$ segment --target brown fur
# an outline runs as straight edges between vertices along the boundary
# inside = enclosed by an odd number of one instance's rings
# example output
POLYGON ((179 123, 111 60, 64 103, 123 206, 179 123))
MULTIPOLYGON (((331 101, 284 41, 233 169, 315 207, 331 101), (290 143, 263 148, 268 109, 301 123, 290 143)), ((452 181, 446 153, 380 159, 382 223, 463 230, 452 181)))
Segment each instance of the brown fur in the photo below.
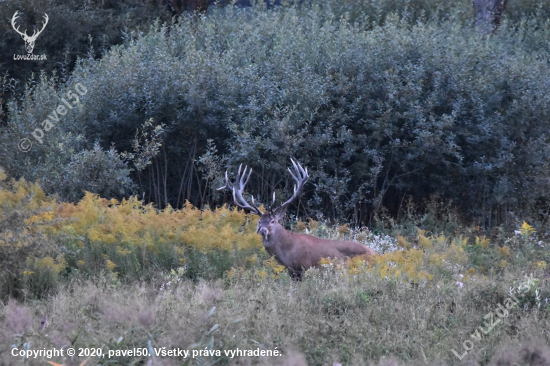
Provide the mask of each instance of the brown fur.
POLYGON ((357 242, 331 240, 319 238, 311 235, 291 232, 283 228, 278 222, 282 215, 274 215, 270 213, 266 213, 259 218, 257 230, 262 236, 263 245, 268 253, 276 258, 278 262, 285 266, 288 270, 290 276, 294 279, 301 279, 303 271, 313 267, 318 267, 322 258, 341 259, 354 257, 360 255, 373 255, 374 253, 371 249, 357 242))
MULTIPOLYGON (((305 169, 298 163, 291 159, 295 173, 288 169, 296 183, 293 196, 276 209, 272 208, 271 212, 263 213, 256 205, 252 196, 252 206, 247 202, 243 196, 244 189, 252 173, 252 169, 246 174, 248 168, 246 165, 241 175, 242 163, 239 167, 234 185, 229 182, 228 173, 225 174, 225 185, 217 190, 228 189, 232 191, 235 203, 240 207, 260 216, 256 231, 262 235, 263 244, 267 252, 275 257, 280 263, 286 267, 290 275, 294 279, 300 280, 304 270, 313 267, 318 267, 322 258, 340 259, 349 258, 361 255, 374 255, 372 250, 356 242, 329 240, 316 237, 310 235, 288 232, 277 222, 283 218, 287 207, 297 196, 308 179, 307 166, 305 169)), ((273 206, 275 203, 275 193, 273 193, 273 206)))

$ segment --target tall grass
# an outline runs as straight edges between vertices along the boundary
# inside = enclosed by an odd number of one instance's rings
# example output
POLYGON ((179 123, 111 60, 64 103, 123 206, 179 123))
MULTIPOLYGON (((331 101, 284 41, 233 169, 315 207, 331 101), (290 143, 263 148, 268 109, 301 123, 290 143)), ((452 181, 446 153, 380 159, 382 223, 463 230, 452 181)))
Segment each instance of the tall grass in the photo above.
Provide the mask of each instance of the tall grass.
MULTIPOLYGON (((18 232, 34 233, 57 245, 28 253, 28 258, 21 262, 0 308, 0 346, 1 364, 19 364, 22 359, 11 355, 12 349, 95 348, 106 354, 111 350, 178 348, 197 352, 197 357, 188 359, 115 354, 110 358, 75 357, 79 362, 132 364, 251 364, 320 365, 336 363, 353 365, 374 364, 460 364, 464 362, 498 365, 511 361, 524 365, 547 364, 550 321, 550 290, 548 283, 549 242, 525 221, 514 233, 485 236, 480 228, 461 227, 452 235, 394 224, 393 237, 343 225, 334 227, 312 220, 296 223, 294 229, 326 237, 355 239, 376 249, 379 253, 367 262, 357 257, 344 264, 325 261, 321 268, 307 271, 303 282, 293 282, 280 265, 266 255, 245 214, 224 207, 213 211, 193 208, 157 210, 134 199, 117 203, 89 194, 77 204, 60 203, 42 193, 39 187, 23 181, 7 181, 5 174, 0 181, 1 219, 14 209, 28 219, 0 232, 1 249, 18 247, 28 238, 18 232), (453 348, 462 355, 464 342, 485 322, 484 317, 512 295, 519 297, 518 305, 499 325, 477 340, 461 362, 452 352, 453 348), (238 350, 280 350, 284 356, 273 358, 242 357, 235 359, 223 351, 238 350), (213 351, 209 357, 198 351, 213 351)), ((29 365, 44 364, 44 356, 26 361, 29 365)), ((69 362, 69 358, 57 357, 49 361, 69 362)))
MULTIPOLYGON (((149 283, 122 284, 113 277, 101 276, 93 280, 73 280, 44 302, 21 304, 12 300, 0 310, 2 344, 15 346, 21 350, 27 342, 35 349, 69 346, 99 348, 106 354, 109 350, 164 347, 191 350, 220 350, 220 356, 185 359, 174 357, 131 357, 93 358, 89 364, 115 362, 121 364, 147 363, 173 365, 231 364, 290 365, 323 365, 337 363, 349 365, 384 364, 387 357, 393 357, 399 365, 443 364, 454 365, 462 364, 452 353, 452 348, 463 354, 462 344, 473 331, 484 324, 484 316, 510 296, 510 288, 526 281, 520 272, 491 275, 484 279, 471 275, 462 288, 457 287, 455 274, 417 283, 382 277, 372 271, 351 275, 342 270, 323 273, 311 269, 302 282, 293 282, 286 276, 281 278, 259 277, 245 271, 236 273, 223 280, 193 282, 174 274, 149 283), (240 349, 282 350, 281 358, 230 358, 222 351, 240 349), (48 326, 41 330, 40 321, 47 315, 48 326)), ((474 349, 463 360, 471 363, 508 365, 508 360, 516 360, 522 365, 548 365, 548 335, 550 312, 547 303, 540 307, 528 298, 500 324, 475 344, 474 349), (539 345, 543 347, 524 356, 520 352, 539 345), (543 357, 540 363, 529 361, 529 357, 543 357), (499 349, 506 345, 505 353, 499 349)), ((548 284, 546 279, 538 283, 529 296, 538 291, 542 298, 548 298, 548 284)), ((19 364, 20 360, 11 356, 5 348, 0 356, 5 365, 19 364)), ((28 365, 43 364, 43 359, 29 360, 28 365)), ((534 276, 543 276, 539 270, 534 276)), ((57 356, 56 363, 64 360, 57 356)), ((87 357, 77 357, 81 362, 87 357)))

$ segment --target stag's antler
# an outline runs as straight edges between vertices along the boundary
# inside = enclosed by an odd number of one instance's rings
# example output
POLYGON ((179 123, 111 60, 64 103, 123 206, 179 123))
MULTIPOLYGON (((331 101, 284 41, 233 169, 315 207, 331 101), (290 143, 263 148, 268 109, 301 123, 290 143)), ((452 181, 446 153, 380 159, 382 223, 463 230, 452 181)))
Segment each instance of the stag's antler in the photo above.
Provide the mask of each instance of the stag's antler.
MULTIPOLYGON (((243 191, 249 179, 252 172, 251 168, 245 181, 246 172, 248 168, 246 166, 241 176, 242 163, 238 171, 234 186, 230 184, 227 172, 227 170, 225 175, 226 179, 226 184, 222 187, 218 188, 218 190, 227 189, 232 190, 235 203, 240 207, 244 209, 248 209, 262 217, 263 214, 256 204, 252 196, 252 205, 248 204, 243 197, 243 191)), ((275 192, 273 192, 273 201, 271 211, 272 214, 276 214, 284 211, 289 204, 298 196, 304 184, 309 178, 306 167, 305 170, 300 164, 291 159, 294 169, 294 173, 288 168, 291 175, 296 182, 294 189, 294 193, 290 199, 289 199, 273 211, 273 206, 275 203, 275 192)))
POLYGON ((236 204, 240 207, 244 209, 248 209, 252 212, 258 215, 262 216, 263 212, 257 207, 254 201, 254 199, 252 196, 252 205, 248 204, 247 202, 243 197, 243 191, 249 179, 252 172, 251 168, 248 175, 244 180, 247 171, 247 167, 246 165, 242 175, 241 174, 242 163, 239 168, 235 182, 233 185, 230 184, 227 172, 227 170, 225 174, 226 182, 223 187, 218 188, 218 190, 227 189, 232 190, 233 194, 233 198, 236 204))
MULTIPOLYGON (((304 184, 309 178, 307 171, 307 167, 304 169, 300 164, 295 162, 291 159, 292 164, 293 164, 296 175, 288 168, 288 170, 291 175, 296 182, 294 186, 294 192, 291 198, 289 199, 276 209, 271 211, 275 214, 285 210, 288 205, 298 196, 304 184)), ((275 191, 273 194, 273 205, 275 202, 275 191)))

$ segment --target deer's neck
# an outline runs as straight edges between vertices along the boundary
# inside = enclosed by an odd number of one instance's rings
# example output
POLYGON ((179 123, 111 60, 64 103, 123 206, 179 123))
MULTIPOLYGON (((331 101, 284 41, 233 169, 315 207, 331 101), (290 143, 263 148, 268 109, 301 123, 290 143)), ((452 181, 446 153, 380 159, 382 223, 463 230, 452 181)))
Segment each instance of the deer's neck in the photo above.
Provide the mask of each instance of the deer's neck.
POLYGON ((286 255, 285 254, 290 252, 293 246, 293 242, 291 238, 292 233, 286 230, 278 223, 273 229, 271 233, 267 238, 263 238, 263 244, 267 252, 271 255, 275 256, 284 263, 286 255))

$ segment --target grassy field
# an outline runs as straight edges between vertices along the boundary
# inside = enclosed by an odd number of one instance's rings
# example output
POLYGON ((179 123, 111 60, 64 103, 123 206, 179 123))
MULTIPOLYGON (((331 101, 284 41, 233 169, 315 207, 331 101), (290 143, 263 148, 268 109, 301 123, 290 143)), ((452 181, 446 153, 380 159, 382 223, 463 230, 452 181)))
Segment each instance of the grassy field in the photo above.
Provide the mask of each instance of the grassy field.
MULTIPOLYGON (((13 345, 25 350, 25 342, 32 349, 49 349, 65 347, 101 349, 102 353, 119 350, 125 351, 139 348, 147 350, 179 348, 190 351, 188 357, 125 357, 120 354, 111 358, 77 357, 79 361, 90 358, 89 364, 144 364, 245 364, 324 365, 336 363, 353 365, 374 364, 469 364, 512 365, 547 365, 550 361, 547 344, 550 326, 547 283, 542 271, 533 271, 531 280, 520 270, 489 275, 487 279, 473 275, 458 278, 458 271, 445 271, 431 281, 412 282, 380 277, 377 273, 365 272, 350 276, 343 268, 325 272, 310 270, 302 283, 291 282, 286 274, 277 279, 269 278, 258 279, 243 270, 221 280, 192 282, 174 275, 148 283, 122 284, 111 276, 73 280, 51 296, 40 301, 17 302, 11 299, 2 309, 4 345, 13 345), (281 350, 281 357, 233 357, 223 351, 238 350, 281 350), (512 293, 519 302, 503 319, 499 318, 499 305, 505 307, 512 293), (520 282, 529 287, 522 297, 518 290, 520 282), (42 329, 40 321, 47 315, 47 326, 42 329), (207 357, 205 350, 221 352, 207 357), (453 349, 463 358, 462 362, 452 353, 453 349), (465 353, 463 343, 469 340, 465 347, 473 349, 465 353)), ((2 363, 19 364, 19 360, 4 349, 2 363)), ((45 364, 42 356, 28 364, 45 364)), ((64 358, 52 358, 58 363, 64 358)))
POLYGON ((312 365, 433 365, 437 364, 522 365, 549 365, 550 311, 547 262, 550 258, 547 241, 525 222, 510 234, 495 229, 488 239, 478 227, 453 226, 452 233, 422 230, 409 223, 385 225, 386 232, 375 234, 364 228, 353 230, 344 225, 332 226, 313 221, 293 223, 293 230, 310 232, 323 237, 355 239, 372 247, 378 254, 368 261, 357 258, 343 265, 326 262, 321 270, 310 269, 302 282, 293 282, 273 258, 269 258, 252 230, 254 218, 227 208, 202 212, 193 208, 157 211, 134 200, 118 203, 90 195, 77 204, 62 204, 43 194, 38 186, 21 181, 6 181, 3 176, 1 238, 4 266, 17 276, 2 276, 3 298, 0 309, 0 362, 5 365, 21 364, 24 351, 63 349, 65 355, 49 358, 47 354, 32 354, 26 364, 94 364, 209 365, 213 364, 312 365), (7 260, 8 256, 24 259, 15 264, 7 260), (76 349, 76 357, 67 357, 69 348, 76 349))

